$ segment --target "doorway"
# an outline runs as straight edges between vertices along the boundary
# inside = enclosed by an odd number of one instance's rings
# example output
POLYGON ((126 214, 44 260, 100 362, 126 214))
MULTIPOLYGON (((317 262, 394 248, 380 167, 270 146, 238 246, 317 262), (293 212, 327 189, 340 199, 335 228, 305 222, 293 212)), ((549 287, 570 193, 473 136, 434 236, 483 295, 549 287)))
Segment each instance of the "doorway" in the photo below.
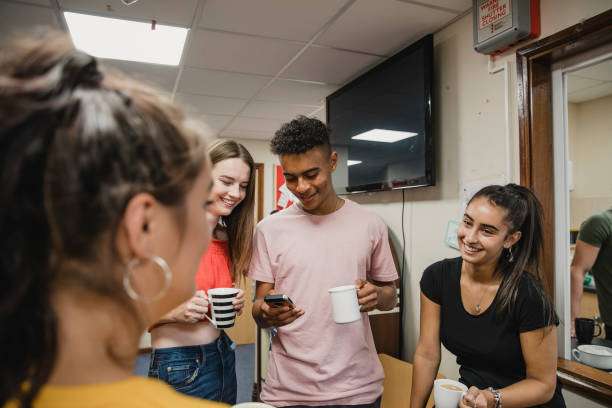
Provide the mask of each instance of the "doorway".
POLYGON ((558 363, 558 375, 565 387, 599 401, 608 401, 612 393, 612 381, 609 373, 592 371, 597 370, 569 360, 569 285, 567 281, 569 260, 569 198, 567 186, 567 158, 570 153, 553 139, 553 129, 563 126, 553 115, 554 106, 562 104, 558 98, 553 98, 553 77, 557 77, 559 82, 564 77, 559 73, 555 74, 555 65, 578 58, 583 60, 594 53, 601 56, 600 48, 612 44, 612 9, 560 32, 522 48, 517 51, 520 162, 521 184, 532 189, 541 201, 545 213, 553 216, 545 221, 544 234, 543 271, 545 287, 554 299, 556 308, 562 323, 558 330, 560 357, 558 363))

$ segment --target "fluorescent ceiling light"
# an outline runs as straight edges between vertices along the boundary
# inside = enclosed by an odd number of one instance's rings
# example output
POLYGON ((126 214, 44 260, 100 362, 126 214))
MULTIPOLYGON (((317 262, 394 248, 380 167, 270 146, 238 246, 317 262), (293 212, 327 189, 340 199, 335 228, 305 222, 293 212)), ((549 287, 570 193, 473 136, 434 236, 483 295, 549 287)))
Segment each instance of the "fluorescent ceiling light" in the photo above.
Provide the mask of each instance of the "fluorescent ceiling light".
POLYGON ((146 23, 68 12, 63 12, 73 41, 77 48, 96 57, 169 65, 178 65, 183 51, 188 29, 157 24, 152 30, 152 23, 146 23))
POLYGON ((372 129, 368 131, 357 135, 352 137, 352 139, 370 141, 376 142, 393 143, 407 138, 412 137, 417 135, 417 133, 410 132, 389 130, 383 129, 372 129))
POLYGON ((357 165, 358 164, 362 163, 362 161, 358 160, 347 160, 347 166, 357 165))

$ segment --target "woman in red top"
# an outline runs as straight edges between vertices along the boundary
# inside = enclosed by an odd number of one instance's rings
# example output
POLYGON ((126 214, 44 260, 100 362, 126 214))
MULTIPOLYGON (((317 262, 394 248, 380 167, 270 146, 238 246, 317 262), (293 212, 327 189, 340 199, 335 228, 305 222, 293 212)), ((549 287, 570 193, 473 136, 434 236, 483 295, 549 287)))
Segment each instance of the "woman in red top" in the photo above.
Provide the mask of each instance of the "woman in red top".
MULTIPOLYGON (((201 261, 196 278, 197 291, 191 299, 170 312, 151 329, 152 349, 149 376, 164 380, 180 392, 201 398, 235 404, 236 396, 235 356, 232 342, 226 334, 211 324, 205 317, 209 309, 205 294, 210 288, 231 287, 246 274, 252 253, 252 240, 254 225, 254 162, 249 152, 239 143, 229 140, 223 140, 211 145, 209 152, 213 166, 212 174, 213 182, 207 216, 210 223, 213 237, 209 247, 201 261)), ((240 314, 244 305, 244 293, 241 289, 234 302, 235 310, 240 314)))

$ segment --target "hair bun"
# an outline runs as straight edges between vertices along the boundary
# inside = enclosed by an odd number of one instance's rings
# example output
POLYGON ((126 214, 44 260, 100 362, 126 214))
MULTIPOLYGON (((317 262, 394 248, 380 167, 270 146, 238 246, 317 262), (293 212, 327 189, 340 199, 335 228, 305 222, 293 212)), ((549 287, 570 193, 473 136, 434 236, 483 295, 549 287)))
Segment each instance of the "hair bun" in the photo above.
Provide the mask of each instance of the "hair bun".
POLYGON ((103 77, 102 73, 98 70, 97 61, 95 58, 81 51, 76 50, 67 55, 62 62, 62 81, 63 86, 72 89, 76 88, 79 85, 87 85, 94 86, 99 84, 103 77))

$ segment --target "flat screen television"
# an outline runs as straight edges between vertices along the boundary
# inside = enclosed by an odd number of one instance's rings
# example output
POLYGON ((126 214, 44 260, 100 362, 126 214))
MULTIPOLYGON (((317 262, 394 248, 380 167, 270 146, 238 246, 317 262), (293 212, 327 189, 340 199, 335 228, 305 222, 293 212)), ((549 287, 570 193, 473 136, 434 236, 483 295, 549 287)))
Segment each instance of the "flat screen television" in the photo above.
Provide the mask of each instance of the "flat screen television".
POLYGON ((433 35, 428 35, 398 53, 333 93, 326 98, 326 120, 331 132, 330 137, 333 150, 338 151, 339 161, 333 176, 334 185, 338 193, 350 193, 430 186, 435 184, 432 118, 433 35))

